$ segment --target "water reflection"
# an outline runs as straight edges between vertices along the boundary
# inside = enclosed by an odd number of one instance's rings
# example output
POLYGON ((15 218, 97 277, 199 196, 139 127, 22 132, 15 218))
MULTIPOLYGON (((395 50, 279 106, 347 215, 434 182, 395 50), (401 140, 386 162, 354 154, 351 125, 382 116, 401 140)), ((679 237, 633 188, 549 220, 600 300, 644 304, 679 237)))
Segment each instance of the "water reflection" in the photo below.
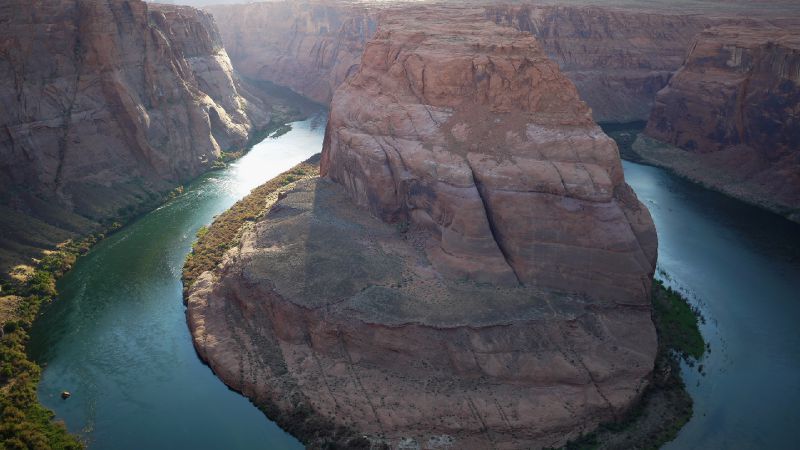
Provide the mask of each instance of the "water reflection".
POLYGON ((181 268, 197 230, 257 186, 320 151, 326 115, 319 112, 306 121, 292 123, 292 131, 277 138, 267 138, 227 169, 207 174, 188 187, 185 193, 100 243, 59 282, 60 300, 46 308, 32 331, 31 354, 46 367, 38 390, 42 402, 56 411, 72 431, 80 431, 93 449, 237 449, 291 449, 303 447, 293 438, 282 431, 240 395, 227 389, 196 356, 186 325, 180 283, 181 268), (67 389, 74 395, 67 401, 60 400, 59 393, 67 389))

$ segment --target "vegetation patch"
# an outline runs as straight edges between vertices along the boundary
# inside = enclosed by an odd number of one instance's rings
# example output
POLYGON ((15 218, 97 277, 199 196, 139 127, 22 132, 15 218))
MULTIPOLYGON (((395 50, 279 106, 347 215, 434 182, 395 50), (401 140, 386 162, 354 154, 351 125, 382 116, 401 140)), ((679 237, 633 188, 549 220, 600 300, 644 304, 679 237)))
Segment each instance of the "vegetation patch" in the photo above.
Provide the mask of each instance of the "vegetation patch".
POLYGON ((319 155, 315 155, 308 160, 297 165, 260 186, 256 188, 248 195, 236 203, 232 207, 215 218, 210 227, 202 227, 197 234, 198 238, 186 260, 183 270, 183 284, 185 292, 203 272, 214 269, 223 259, 225 252, 238 244, 242 233, 248 225, 255 222, 264 216, 273 202, 277 199, 278 191, 292 183, 319 175, 319 155))
POLYGON ((28 333, 41 305, 53 300, 56 294, 55 280, 72 267, 79 255, 84 253, 95 243, 102 238, 103 234, 94 234, 78 241, 68 241, 53 251, 47 251, 34 267, 19 266, 13 270, 8 279, 2 281, 2 294, 0 304, 0 386, 0 449, 80 449, 84 446, 76 437, 68 433, 63 423, 54 421, 54 414, 38 402, 36 391, 40 378, 40 367, 28 359, 25 349, 29 337, 28 333))
POLYGON ((254 131, 243 149, 226 151, 222 151, 219 158, 213 162, 210 168, 213 170, 225 169, 229 163, 238 159, 248 152, 257 144, 267 138, 276 138, 281 136, 292 130, 291 121, 299 120, 301 117, 301 112, 291 109, 279 108, 274 108, 270 121, 264 128, 254 131))
MULTIPOLYGON (((40 259, 34 261, 34 265, 17 265, 0 279, 0 450, 23 449, 81 449, 85 446, 78 438, 68 432, 63 422, 56 421, 54 413, 39 403, 36 392, 41 374, 41 368, 27 357, 26 348, 30 330, 41 306, 56 298, 56 280, 70 269, 80 255, 84 254, 107 233, 111 233, 142 214, 183 193, 183 185, 163 193, 151 195, 141 203, 116 210, 116 217, 103 221, 100 225, 104 230, 79 239, 66 239, 53 250, 43 251, 40 259)), ((299 118, 296 111, 276 110, 268 126, 254 134, 243 151, 223 153, 223 162, 239 158, 254 145, 273 133, 285 133, 292 128, 285 122, 299 118)), ((222 255, 227 247, 217 240, 219 234, 211 233, 215 248, 202 246, 196 263, 203 263, 213 255, 222 255)), ((286 173, 296 177, 318 173, 318 163, 303 163, 286 173)), ((249 205, 243 205, 237 217, 240 221, 247 217, 249 205)), ((206 229, 201 229, 199 236, 205 238, 206 229)))
POLYGON ((684 297, 658 280, 654 280, 652 291, 652 316, 658 336, 658 350, 651 382, 637 405, 617 421, 600 425, 596 430, 568 443, 564 449, 575 450, 626 448, 637 449, 656 449, 675 438, 682 427, 689 421, 693 413, 693 402, 685 387, 680 370, 680 360, 693 364, 704 355, 707 347, 699 330, 699 324, 703 319, 698 310, 692 307, 684 297))

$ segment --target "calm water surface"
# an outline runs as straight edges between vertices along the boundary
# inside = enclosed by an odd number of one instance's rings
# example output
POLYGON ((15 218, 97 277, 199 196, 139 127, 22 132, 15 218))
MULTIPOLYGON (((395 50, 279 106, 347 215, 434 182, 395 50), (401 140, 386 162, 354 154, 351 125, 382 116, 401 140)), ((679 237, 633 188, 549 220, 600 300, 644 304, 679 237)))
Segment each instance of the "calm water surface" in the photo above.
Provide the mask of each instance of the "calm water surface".
POLYGON ((661 169, 624 162, 626 178, 653 215, 659 236, 658 276, 687 293, 692 302, 700 308, 706 320, 701 329, 712 350, 701 362, 705 375, 699 374, 698 367, 684 367, 684 378, 695 403, 695 415, 675 440, 665 447, 671 449, 797 449, 797 426, 800 420, 800 227, 782 218, 701 188, 669 174, 661 169))
POLYGON ((66 422, 70 430, 83 434, 92 449, 300 449, 302 445, 271 422, 247 400, 226 387, 196 356, 185 320, 180 273, 197 230, 257 186, 320 151, 326 118, 321 112, 305 121, 294 123, 292 131, 278 138, 267 138, 226 170, 210 173, 190 185, 184 194, 101 242, 58 283, 60 299, 48 307, 33 329, 31 352, 36 360, 46 365, 39 389, 40 400, 66 422), (60 392, 68 389, 73 395, 67 402, 60 399, 60 392))
MULTIPOLYGON (((93 449, 251 449, 300 449, 300 444, 275 426, 244 398, 228 389, 198 359, 192 347, 181 297, 180 271, 197 229, 258 185, 320 150, 325 117, 318 115, 307 121, 295 123, 293 131, 277 139, 267 139, 229 169, 208 175, 189 186, 186 193, 100 243, 59 282, 61 298, 47 309, 35 328, 31 347, 34 358, 46 365, 39 391, 42 402, 55 410, 72 431, 82 432, 93 449), (67 402, 58 397, 63 389, 74 393, 67 402)), ((794 426, 800 422, 800 326, 800 226, 687 183, 659 169, 626 162, 624 167, 629 182, 652 213, 659 233, 659 274, 674 286, 685 291, 707 318, 702 330, 712 349, 702 362, 705 376, 697 368, 683 367, 688 387, 695 401, 695 416, 668 448, 794 448, 794 426)))

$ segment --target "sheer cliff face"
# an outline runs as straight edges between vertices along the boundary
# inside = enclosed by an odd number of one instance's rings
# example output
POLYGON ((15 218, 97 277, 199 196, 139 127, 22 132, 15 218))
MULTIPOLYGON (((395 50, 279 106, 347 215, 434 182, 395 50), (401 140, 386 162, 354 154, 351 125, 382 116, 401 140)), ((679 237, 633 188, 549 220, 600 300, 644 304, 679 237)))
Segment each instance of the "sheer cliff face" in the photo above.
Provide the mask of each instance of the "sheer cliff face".
POLYGON ((44 230, 55 240, 90 230, 96 222, 117 215, 119 209, 138 204, 206 170, 222 151, 244 145, 253 126, 261 126, 269 119, 257 100, 246 97, 239 86, 210 15, 191 8, 149 5, 137 0, 49 0, 32 2, 14 0, 0 6, 0 112, 0 184, 3 210, 17 219, 6 221, 4 233, 22 246, 13 250, 29 255, 31 249, 52 244, 46 237, 38 238, 31 230, 44 230), (14 233, 21 233, 21 239, 13 239, 14 233))
POLYGON ((680 67, 692 38, 712 21, 699 15, 687 15, 594 7, 568 6, 502 6, 487 8, 486 16, 500 24, 509 26, 532 33, 542 45, 547 55, 557 62, 564 73, 576 86, 581 97, 592 109, 594 120, 601 122, 627 122, 647 119, 657 92, 666 85, 671 74, 680 67))
POLYGON ((312 100, 325 104, 329 103, 337 86, 356 69, 365 42, 375 32, 377 8, 345 3, 276 2, 229 6, 214 6, 207 8, 219 23, 225 46, 240 73, 250 79, 267 81, 288 87, 312 100))
POLYGON ((695 159, 699 167, 710 166, 718 173, 717 179, 700 179, 729 192, 769 206, 773 209, 790 215, 800 209, 800 79, 800 38, 792 31, 798 24, 786 29, 760 23, 747 27, 719 26, 700 33, 692 45, 685 63, 658 96, 646 130, 647 135, 676 146, 687 152, 686 157, 695 159))
POLYGON ((531 35, 485 20, 482 8, 417 7, 385 14, 374 38, 367 43, 358 69, 334 94, 321 163, 323 177, 302 182, 283 193, 216 270, 202 274, 188 291, 187 316, 198 353, 224 381, 264 408, 270 416, 313 447, 336 444, 348 449, 371 444, 393 448, 553 448, 625 412, 639 398, 653 370, 657 339, 650 315, 649 287, 656 256, 656 234, 650 216, 625 183, 616 146, 592 121, 588 107, 531 35))
MULTIPOLYGON (((485 8, 485 16, 499 24, 530 32, 539 40, 548 56, 558 63, 564 73, 576 86, 581 96, 590 106, 596 121, 624 122, 647 119, 656 92, 665 86, 671 74, 680 66, 692 37, 711 22, 697 15, 681 15, 581 6, 493 6, 485 8)), ((372 36, 383 11, 392 10, 385 5, 356 5, 344 3, 309 3, 280 2, 243 5, 208 7, 219 24, 226 47, 239 71, 249 78, 266 80, 283 85, 322 103, 329 103, 335 89, 356 67, 365 42, 372 36)))
POLYGON ((433 33, 389 16, 366 47, 359 71, 341 86, 334 97, 323 151, 322 172, 342 185, 357 202, 388 222, 408 222, 430 229, 437 243, 429 247, 428 255, 440 271, 456 277, 507 284, 529 283, 572 292, 589 292, 626 302, 646 304, 649 298, 649 282, 655 259, 655 232, 648 213, 624 181, 616 144, 593 123, 588 109, 573 87, 530 35, 471 18, 466 12, 453 27, 465 27, 462 32, 441 23, 433 33), (597 271, 598 264, 606 270, 601 277, 597 271))

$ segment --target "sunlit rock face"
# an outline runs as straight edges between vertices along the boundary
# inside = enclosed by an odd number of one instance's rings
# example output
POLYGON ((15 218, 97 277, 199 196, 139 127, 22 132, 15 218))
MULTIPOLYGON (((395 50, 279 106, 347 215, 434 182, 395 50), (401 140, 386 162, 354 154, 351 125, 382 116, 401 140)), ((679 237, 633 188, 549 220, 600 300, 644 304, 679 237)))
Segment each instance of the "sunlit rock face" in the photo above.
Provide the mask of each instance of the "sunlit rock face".
POLYGON ((248 396, 282 426, 315 448, 329 445, 404 448, 554 448, 631 408, 649 382, 657 344, 647 292, 655 263, 656 235, 648 213, 625 183, 615 144, 595 125, 575 89, 531 36, 486 20, 480 8, 417 7, 385 14, 373 39, 367 42, 359 68, 334 94, 321 164, 324 177, 304 181, 279 196, 266 215, 250 228, 218 268, 199 277, 187 294, 187 317, 198 353, 227 384, 248 396))
POLYGON ((763 205, 800 220, 800 86, 800 37, 796 32, 800 22, 796 21, 778 27, 767 23, 753 23, 748 26, 719 26, 700 33, 692 45, 684 64, 658 96, 646 130, 647 135, 680 148, 686 153, 673 164, 681 171, 732 194, 763 205), (679 165, 683 158, 692 165, 679 165))
MULTIPOLYGON (((500 24, 533 34, 551 59, 558 63, 562 71, 577 87, 582 99, 592 108, 595 121, 624 121, 647 120, 656 92, 665 86, 671 73, 679 68, 694 35, 715 20, 702 15, 655 12, 646 10, 572 5, 549 6, 537 5, 492 5, 487 1, 484 11, 485 17, 500 24)), ((268 2, 234 5, 219 5, 206 8, 216 17, 227 49, 238 70, 249 78, 269 81, 286 86, 321 103, 329 103, 337 86, 356 69, 365 44, 373 35, 384 12, 394 9, 392 3, 304 2, 268 2)))
POLYGON ((12 241, 28 243, 12 252, 24 254, 93 228, 95 223, 119 215, 119 211, 148 199, 207 170, 223 150, 243 147, 252 129, 265 125, 269 118, 260 101, 248 96, 239 85, 210 14, 190 8, 147 4, 141 1, 44 0, 35 2, 10 0, 0 5, 0 133, 0 184, 2 204, 18 227, 3 232, 12 241), (30 230, 43 229, 40 237, 30 230))
POLYGON ((377 35, 367 44, 359 71, 342 85, 333 98, 321 172, 344 186, 353 199, 387 222, 410 222, 431 231, 433 238, 427 254, 441 272, 457 277, 509 285, 534 284, 574 292, 584 292, 632 303, 646 304, 656 249, 655 231, 648 213, 625 183, 616 146, 591 119, 588 107, 579 99, 575 87, 545 55, 537 41, 527 34, 464 16, 463 21, 415 27, 392 16, 384 19, 377 35))

